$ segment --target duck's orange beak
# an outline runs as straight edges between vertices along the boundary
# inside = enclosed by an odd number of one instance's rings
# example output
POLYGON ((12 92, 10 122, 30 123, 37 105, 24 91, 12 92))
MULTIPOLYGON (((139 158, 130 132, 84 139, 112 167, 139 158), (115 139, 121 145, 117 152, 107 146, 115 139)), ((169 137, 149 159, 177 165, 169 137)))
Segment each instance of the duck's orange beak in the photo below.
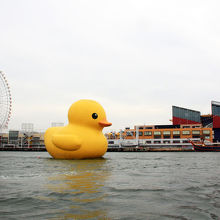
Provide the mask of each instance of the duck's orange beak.
POLYGON ((105 119, 99 122, 99 124, 103 127, 107 127, 112 125, 113 124, 109 122, 105 119))

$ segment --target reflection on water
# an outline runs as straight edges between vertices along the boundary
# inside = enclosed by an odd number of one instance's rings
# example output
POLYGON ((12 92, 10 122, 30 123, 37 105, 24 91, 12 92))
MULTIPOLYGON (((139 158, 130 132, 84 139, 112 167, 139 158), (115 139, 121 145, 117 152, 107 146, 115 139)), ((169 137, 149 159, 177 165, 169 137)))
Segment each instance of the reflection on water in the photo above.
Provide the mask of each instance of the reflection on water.
POLYGON ((102 207, 102 200, 106 197, 103 187, 106 180, 109 177, 110 173, 106 165, 107 159, 83 160, 61 160, 47 159, 44 164, 48 167, 48 171, 52 174, 48 177, 48 181, 45 185, 45 187, 49 192, 47 199, 57 204, 60 204, 57 211, 60 213, 59 218, 70 219, 81 219, 98 218, 107 219, 107 215, 106 211, 102 207))

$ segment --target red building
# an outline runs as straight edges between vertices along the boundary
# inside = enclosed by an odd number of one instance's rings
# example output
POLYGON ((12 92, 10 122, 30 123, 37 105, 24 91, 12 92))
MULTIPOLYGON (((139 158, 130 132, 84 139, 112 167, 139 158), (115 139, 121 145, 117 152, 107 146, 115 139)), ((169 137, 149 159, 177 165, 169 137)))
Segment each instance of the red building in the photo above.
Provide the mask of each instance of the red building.
POLYGON ((172 117, 173 125, 190 124, 200 124, 202 127, 213 128, 214 136, 214 142, 220 142, 220 102, 212 101, 211 104, 212 114, 206 115, 200 115, 202 114, 198 111, 184 108, 175 106, 172 106, 172 117))

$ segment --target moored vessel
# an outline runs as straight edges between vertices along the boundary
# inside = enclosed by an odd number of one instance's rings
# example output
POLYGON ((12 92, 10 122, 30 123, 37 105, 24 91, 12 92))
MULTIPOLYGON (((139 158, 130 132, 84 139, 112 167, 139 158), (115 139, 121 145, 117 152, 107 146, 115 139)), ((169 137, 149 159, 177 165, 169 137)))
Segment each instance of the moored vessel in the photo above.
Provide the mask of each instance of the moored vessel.
POLYGON ((214 152, 219 151, 220 153, 220 143, 207 143, 207 144, 203 141, 200 143, 196 143, 190 140, 188 141, 192 144, 194 151, 205 152, 214 152))

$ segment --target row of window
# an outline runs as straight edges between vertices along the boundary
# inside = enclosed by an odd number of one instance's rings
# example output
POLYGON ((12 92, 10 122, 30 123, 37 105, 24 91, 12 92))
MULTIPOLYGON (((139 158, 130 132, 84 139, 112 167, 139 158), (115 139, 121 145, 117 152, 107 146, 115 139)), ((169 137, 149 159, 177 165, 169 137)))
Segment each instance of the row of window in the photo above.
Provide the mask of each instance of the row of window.
MULTIPOLYGON (((155 136, 159 136, 163 134, 165 136, 170 136, 172 132, 174 136, 176 135, 180 135, 181 131, 166 131, 160 132, 162 131, 153 131, 155 132, 149 131, 143 131, 145 132, 139 131, 139 136, 152 136, 152 134, 155 136)), ((191 131, 189 130, 184 130, 183 132, 182 130, 182 135, 190 135, 191 133, 191 131)), ((198 130, 193 130, 192 133, 192 135, 200 135, 200 131, 198 130)), ((204 135, 208 135, 209 137, 210 133, 210 130, 203 130, 202 133, 204 135)), ((134 136, 134 132, 128 131, 126 132, 127 136, 134 136)))

